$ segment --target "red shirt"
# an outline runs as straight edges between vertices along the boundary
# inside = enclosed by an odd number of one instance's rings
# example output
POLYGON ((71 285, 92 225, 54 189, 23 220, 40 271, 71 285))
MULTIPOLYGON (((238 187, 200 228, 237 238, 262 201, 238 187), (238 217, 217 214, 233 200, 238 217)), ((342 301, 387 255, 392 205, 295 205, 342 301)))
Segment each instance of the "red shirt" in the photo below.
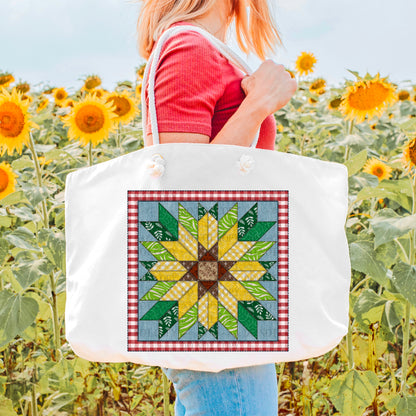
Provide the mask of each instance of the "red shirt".
MULTIPOLYGON (((155 76, 155 99, 159 132, 183 132, 198 133, 208 135, 211 142, 227 121, 235 112, 245 97, 244 91, 241 87, 241 81, 245 75, 233 64, 231 64, 202 34, 190 31, 177 34, 169 38, 163 45, 155 76)), ((275 150, 276 122, 273 113, 265 119, 261 126, 257 148, 275 150)), ((152 133, 148 108, 148 96, 146 87, 145 94, 147 109, 147 133, 152 133)), ((170 26, 191 24, 187 22, 177 22, 170 26)))

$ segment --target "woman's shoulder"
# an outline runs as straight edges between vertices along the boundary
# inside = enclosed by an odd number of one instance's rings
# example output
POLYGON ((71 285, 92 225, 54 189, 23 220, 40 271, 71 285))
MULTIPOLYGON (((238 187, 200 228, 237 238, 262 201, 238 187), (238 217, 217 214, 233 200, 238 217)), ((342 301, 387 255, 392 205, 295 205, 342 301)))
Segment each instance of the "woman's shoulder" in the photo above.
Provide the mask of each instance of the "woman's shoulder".
MULTIPOLYGON (((168 54, 179 55, 184 55, 188 59, 209 60, 215 59, 218 62, 222 61, 222 56, 218 49, 204 36, 197 31, 187 30, 188 31, 183 31, 169 37, 164 44, 161 51, 161 56, 168 54)), ((186 22, 178 22, 171 25, 170 27, 180 26, 181 25, 186 24, 186 22)))

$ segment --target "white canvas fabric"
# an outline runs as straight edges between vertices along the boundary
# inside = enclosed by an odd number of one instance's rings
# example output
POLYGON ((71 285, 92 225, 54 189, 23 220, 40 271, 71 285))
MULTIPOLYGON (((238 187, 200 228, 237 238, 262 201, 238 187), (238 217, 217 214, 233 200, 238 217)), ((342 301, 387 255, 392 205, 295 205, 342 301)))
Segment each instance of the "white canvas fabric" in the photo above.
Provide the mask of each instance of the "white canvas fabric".
MULTIPOLYGON (((184 30, 194 30, 204 35, 231 61, 248 74, 252 72, 227 46, 202 29, 185 25, 168 29, 160 38, 145 70, 144 85, 149 76, 149 107, 154 145, 94 166, 79 169, 67 175, 65 195, 67 291, 65 316, 67 341, 77 355, 90 361, 109 362, 126 362, 214 372, 229 368, 277 362, 302 360, 324 354, 336 346, 347 332, 350 278, 350 261, 345 229, 348 201, 348 174, 345 165, 296 155, 256 148, 259 131, 250 146, 185 143, 160 144, 154 98, 154 78, 161 47, 168 37, 184 30)), ((143 130, 145 139, 146 106, 142 97, 143 130)))

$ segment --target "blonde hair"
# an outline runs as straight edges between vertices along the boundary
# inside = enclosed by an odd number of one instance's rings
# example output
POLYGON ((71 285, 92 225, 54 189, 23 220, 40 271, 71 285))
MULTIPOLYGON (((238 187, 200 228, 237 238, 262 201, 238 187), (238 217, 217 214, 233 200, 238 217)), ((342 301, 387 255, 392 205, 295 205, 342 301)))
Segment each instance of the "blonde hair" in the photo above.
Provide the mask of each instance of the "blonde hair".
MULTIPOLYGON (((137 44, 140 55, 147 60, 150 55, 155 42, 163 32, 173 23, 195 19, 205 14, 214 6, 217 0, 140 0, 142 4, 137 23, 137 44)), ((267 0, 223 0, 230 2, 230 13, 227 28, 235 18, 236 39, 241 49, 244 53, 254 52, 261 60, 265 59, 268 52, 274 53, 276 45, 283 45, 280 35, 273 22, 267 0), (250 9, 249 18, 247 14, 247 3, 250 9)))

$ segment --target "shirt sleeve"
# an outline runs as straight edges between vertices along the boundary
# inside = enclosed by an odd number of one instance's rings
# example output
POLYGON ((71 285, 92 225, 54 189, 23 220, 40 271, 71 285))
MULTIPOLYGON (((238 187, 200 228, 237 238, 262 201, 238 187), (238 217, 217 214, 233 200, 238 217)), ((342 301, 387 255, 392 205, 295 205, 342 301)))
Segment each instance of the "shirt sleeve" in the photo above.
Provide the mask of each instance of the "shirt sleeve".
MULTIPOLYGON (((218 50, 202 35, 195 32, 182 32, 168 39, 163 46, 156 71, 155 78, 155 99, 157 119, 159 132, 185 132, 205 134, 211 137, 212 119, 216 104, 223 94, 225 89, 221 75, 221 56, 218 50)), ((151 133, 150 117, 148 108, 147 115, 147 131, 151 133)), ((148 106, 148 96, 146 87, 146 102, 148 106)))

